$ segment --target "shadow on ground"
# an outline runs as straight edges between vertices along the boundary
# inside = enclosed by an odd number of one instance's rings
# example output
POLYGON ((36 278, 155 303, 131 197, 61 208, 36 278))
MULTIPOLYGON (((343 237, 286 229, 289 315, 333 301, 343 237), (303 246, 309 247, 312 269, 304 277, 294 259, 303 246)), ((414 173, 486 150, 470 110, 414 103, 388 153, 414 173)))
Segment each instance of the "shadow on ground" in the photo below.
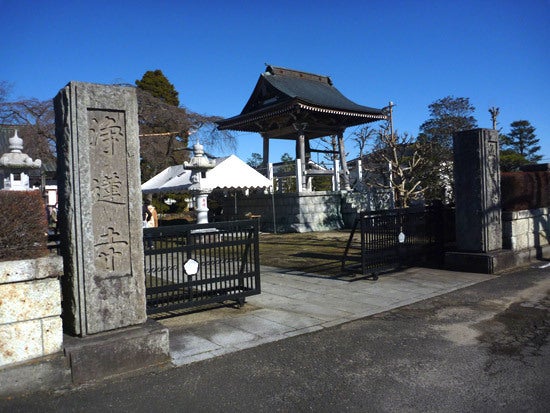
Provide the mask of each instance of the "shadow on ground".
POLYGON ((350 233, 349 229, 337 231, 277 234, 265 233, 260 234, 260 259, 261 265, 282 268, 295 271, 300 271, 328 277, 342 277, 351 276, 349 272, 342 270, 341 262, 350 233))

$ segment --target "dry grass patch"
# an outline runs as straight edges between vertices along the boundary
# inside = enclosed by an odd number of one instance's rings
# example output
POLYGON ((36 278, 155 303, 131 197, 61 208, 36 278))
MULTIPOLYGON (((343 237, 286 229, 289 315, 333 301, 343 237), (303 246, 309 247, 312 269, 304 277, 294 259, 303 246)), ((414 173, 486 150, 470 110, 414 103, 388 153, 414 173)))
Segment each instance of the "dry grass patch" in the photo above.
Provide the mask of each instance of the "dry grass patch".
POLYGON ((350 234, 349 230, 334 231, 278 234, 264 233, 260 234, 260 261, 262 265, 277 267, 328 276, 339 276, 344 275, 341 269, 341 260, 350 234))

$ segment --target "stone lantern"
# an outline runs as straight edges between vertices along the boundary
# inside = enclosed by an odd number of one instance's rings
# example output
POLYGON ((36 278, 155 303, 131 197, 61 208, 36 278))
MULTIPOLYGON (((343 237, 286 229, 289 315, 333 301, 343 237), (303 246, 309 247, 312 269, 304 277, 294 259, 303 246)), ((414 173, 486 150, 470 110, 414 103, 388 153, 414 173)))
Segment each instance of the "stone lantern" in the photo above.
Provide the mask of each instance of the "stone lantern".
POLYGON ((3 183, 3 189, 8 190, 30 190, 29 177, 25 172, 31 169, 37 169, 41 167, 41 160, 39 159, 33 161, 27 154, 22 153, 23 147, 23 141, 18 135, 16 129, 14 135, 9 140, 9 146, 10 152, 3 154, 0 158, 0 170, 4 176, 3 183))
POLYGON ((184 168, 191 171, 191 183, 189 190, 195 197, 195 208, 197 212, 197 223, 199 224, 208 223, 208 211, 207 200, 208 196, 214 188, 207 187, 206 172, 216 166, 215 162, 210 162, 204 154, 203 146, 198 141, 193 147, 194 155, 189 162, 184 162, 184 168))

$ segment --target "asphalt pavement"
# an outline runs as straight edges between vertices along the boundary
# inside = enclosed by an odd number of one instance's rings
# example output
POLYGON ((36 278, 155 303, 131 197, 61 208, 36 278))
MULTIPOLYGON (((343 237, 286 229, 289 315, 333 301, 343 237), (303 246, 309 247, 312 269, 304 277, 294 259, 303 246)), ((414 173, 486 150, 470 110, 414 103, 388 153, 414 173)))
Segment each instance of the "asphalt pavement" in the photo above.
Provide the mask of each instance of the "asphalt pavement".
POLYGON ((440 412, 518 411, 541 412, 550 411, 550 347, 548 343, 550 328, 550 269, 547 262, 538 262, 526 268, 498 276, 441 271, 419 268, 382 276, 378 281, 365 280, 347 281, 266 268, 262 272, 262 294, 248 299, 243 309, 227 308, 160 321, 170 329, 172 360, 176 367, 112 380, 66 391, 32 394, 0 401, 0 411, 21 412, 74 412, 230 411, 271 412, 275 411, 440 412))

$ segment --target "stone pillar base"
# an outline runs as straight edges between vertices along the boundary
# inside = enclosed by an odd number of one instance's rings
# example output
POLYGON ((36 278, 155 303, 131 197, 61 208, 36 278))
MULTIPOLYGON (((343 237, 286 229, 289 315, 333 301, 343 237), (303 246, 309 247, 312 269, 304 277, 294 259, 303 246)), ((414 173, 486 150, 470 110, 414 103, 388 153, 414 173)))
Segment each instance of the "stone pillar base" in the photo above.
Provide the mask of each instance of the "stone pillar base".
POLYGON ((445 255, 445 269, 454 271, 471 272, 489 274, 493 274, 498 273, 515 266, 516 262, 513 251, 507 250, 499 250, 485 253, 463 252, 447 252, 445 255))
POLYGON ((169 331, 164 327, 152 319, 141 325, 130 327, 83 337, 65 336, 64 342, 65 352, 70 364, 73 384, 81 384, 143 369, 168 365, 170 361, 169 342, 169 331))

